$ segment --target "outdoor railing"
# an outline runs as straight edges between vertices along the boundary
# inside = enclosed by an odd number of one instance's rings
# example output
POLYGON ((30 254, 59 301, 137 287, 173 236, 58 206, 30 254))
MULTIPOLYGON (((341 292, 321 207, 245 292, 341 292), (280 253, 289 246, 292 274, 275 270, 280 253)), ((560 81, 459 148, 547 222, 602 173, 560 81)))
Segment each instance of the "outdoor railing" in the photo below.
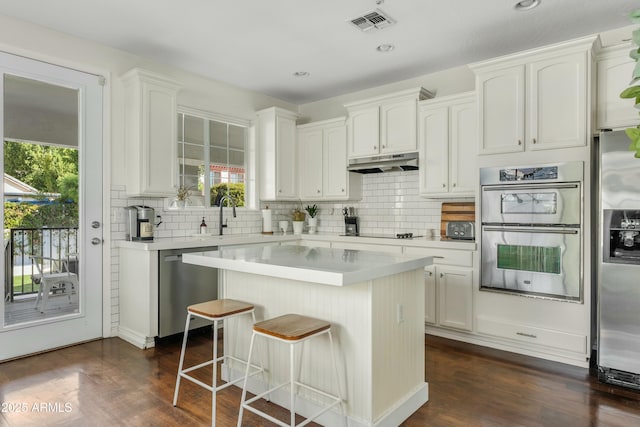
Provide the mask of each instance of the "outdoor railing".
POLYGON ((43 271, 50 271, 55 264, 59 265, 61 260, 67 259, 70 254, 78 253, 78 227, 48 227, 46 228, 20 228, 10 229, 10 237, 9 246, 5 252, 5 257, 10 257, 9 261, 5 258, 5 267, 9 263, 10 275, 5 274, 5 280, 9 280, 9 294, 4 297, 13 302, 14 296, 32 294, 38 292, 38 286, 32 282, 32 277, 36 270, 31 257, 36 256, 47 258, 43 266, 43 271))

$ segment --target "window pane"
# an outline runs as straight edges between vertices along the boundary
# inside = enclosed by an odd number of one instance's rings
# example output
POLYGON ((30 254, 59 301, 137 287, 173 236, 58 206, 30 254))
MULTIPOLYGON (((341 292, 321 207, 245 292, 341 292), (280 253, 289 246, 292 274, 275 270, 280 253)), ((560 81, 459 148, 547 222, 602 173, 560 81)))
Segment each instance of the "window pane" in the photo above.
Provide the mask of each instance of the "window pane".
POLYGON ((229 151, 229 165, 232 165, 236 167, 244 167, 244 163, 245 159, 244 155, 244 151, 229 151))
POLYGON ((229 125, 229 148, 236 149, 244 151, 245 145, 246 129, 242 127, 237 126, 229 125))
POLYGON ((218 165, 226 165, 227 163, 227 150, 225 149, 215 147, 211 147, 210 150, 210 160, 211 164, 218 165))
POLYGON ((210 145, 213 147, 220 147, 226 150, 227 146, 227 125, 228 124, 214 121, 210 121, 210 145))
MULTIPOLYGON (((237 206, 244 206, 245 158, 245 148, 247 136, 247 129, 241 126, 233 125, 224 122, 191 116, 182 113, 178 115, 179 125, 179 131, 178 140, 185 140, 184 144, 178 144, 178 154, 180 161, 180 182, 187 186, 192 188, 192 195, 196 187, 204 198, 205 205, 214 205, 218 193, 228 195, 232 197, 237 206), (182 120, 184 120, 184 136, 182 132, 182 120)), ((230 206, 227 201, 226 206, 230 206)))
POLYGON ((193 144, 204 145, 204 119, 185 115, 184 126, 184 141, 188 142, 193 144))
POLYGON ((184 155, 183 153, 184 158, 193 160, 198 161, 199 165, 203 163, 204 155, 204 150, 202 146, 195 145, 189 144, 184 144, 184 155))

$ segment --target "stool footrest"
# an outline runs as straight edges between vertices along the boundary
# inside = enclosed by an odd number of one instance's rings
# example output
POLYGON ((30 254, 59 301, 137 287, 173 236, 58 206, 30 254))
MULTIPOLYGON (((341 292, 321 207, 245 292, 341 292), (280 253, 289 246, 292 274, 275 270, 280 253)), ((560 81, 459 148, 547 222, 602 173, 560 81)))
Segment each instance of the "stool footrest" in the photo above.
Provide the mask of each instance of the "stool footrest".
MULTIPOLYGON (((289 382, 285 382, 242 402, 242 407, 279 425, 285 427, 290 427, 290 424, 283 422, 256 408, 249 406, 253 403, 267 395, 269 395, 273 392, 290 384, 289 382)), ((307 418, 295 426, 298 427, 303 427, 334 407, 342 404, 342 399, 311 386, 297 381, 293 383, 299 387, 305 388, 311 391, 333 400, 334 402, 323 408, 321 410, 307 418)), ((290 410, 295 411, 295 408, 290 408, 290 410)))
MULTIPOLYGON (((195 383, 212 392, 214 391, 213 385, 209 385, 188 374, 190 372, 213 364, 213 359, 200 364, 184 369, 178 373, 179 376, 195 383)), ((244 380, 244 375, 215 387, 215 391, 219 391, 244 380)), ((233 360, 246 366, 247 362, 241 359, 229 355, 227 356, 222 356, 216 359, 216 363, 220 361, 224 361, 226 359, 233 360)), ((254 370, 249 372, 249 376, 255 375, 264 371, 264 369, 254 364, 248 365, 254 370)))

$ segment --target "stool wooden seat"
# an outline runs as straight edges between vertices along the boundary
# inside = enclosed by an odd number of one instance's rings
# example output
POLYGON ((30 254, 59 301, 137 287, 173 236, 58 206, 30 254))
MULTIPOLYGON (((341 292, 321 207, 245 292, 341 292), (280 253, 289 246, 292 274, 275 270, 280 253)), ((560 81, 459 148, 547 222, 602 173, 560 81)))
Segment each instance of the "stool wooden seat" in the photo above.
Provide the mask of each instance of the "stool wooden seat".
POLYGON ((188 306, 186 310, 190 313, 199 315, 203 317, 212 319, 229 316, 246 312, 255 309, 254 305, 241 301, 229 299, 222 299, 218 300, 213 300, 188 306))
POLYGON ((260 322, 254 324, 252 337, 249 349, 248 364, 251 360, 255 336, 262 336, 269 339, 273 339, 290 345, 289 360, 289 381, 268 389, 250 399, 246 400, 247 384, 249 369, 245 371, 245 377, 237 426, 241 427, 243 410, 246 409, 282 427, 295 427, 295 395, 296 387, 302 387, 330 399, 331 403, 312 415, 303 420, 298 426, 306 425, 335 406, 340 407, 345 426, 347 425, 346 414, 343 400, 340 393, 339 378, 336 362, 331 331, 331 323, 323 320, 297 314, 287 314, 260 322), (325 333, 329 335, 330 349, 336 384, 336 394, 334 395, 298 381, 295 377, 295 366, 294 355, 295 345, 319 336, 325 333), (290 423, 287 424, 260 410, 249 405, 287 385, 290 387, 289 397, 290 401, 290 423))
POLYGON ((266 320, 255 324, 253 328, 258 332, 285 340, 290 341, 297 341, 326 330, 330 329, 331 325, 329 322, 322 320, 296 314, 288 314, 274 318, 266 320))
POLYGON ((246 365, 248 370, 253 367, 253 370, 248 376, 263 372, 263 368, 232 356, 224 356, 218 357, 217 345, 218 337, 218 323, 234 317, 251 314, 252 318, 252 324, 256 323, 254 305, 241 301, 229 299, 220 299, 187 306, 187 317, 174 395, 173 406, 177 405, 181 377, 187 379, 212 392, 212 426, 216 425, 216 395, 218 391, 244 380, 247 375, 231 380, 217 387, 217 364, 227 359, 233 360, 246 365), (200 317, 208 320, 213 321, 213 359, 188 368, 183 368, 190 322, 192 316, 200 317), (213 376, 211 386, 193 377, 188 373, 209 365, 213 365, 213 376))

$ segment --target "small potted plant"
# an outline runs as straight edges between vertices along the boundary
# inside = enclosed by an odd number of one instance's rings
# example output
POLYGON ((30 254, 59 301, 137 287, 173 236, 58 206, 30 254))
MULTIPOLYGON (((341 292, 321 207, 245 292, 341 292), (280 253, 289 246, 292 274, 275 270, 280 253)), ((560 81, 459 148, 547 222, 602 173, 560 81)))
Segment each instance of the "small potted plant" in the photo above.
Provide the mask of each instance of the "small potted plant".
POLYGON ((316 233, 317 227, 317 219, 318 221, 317 215, 319 211, 318 206, 315 204, 311 205, 307 205, 305 209, 307 213, 309 218, 308 219, 309 233, 312 234, 316 233))
POLYGON ((294 234, 302 234, 304 223, 305 217, 305 213, 302 209, 302 205, 300 205, 293 209, 292 216, 292 221, 294 234))
POLYGON ((190 194, 190 190, 189 188, 184 186, 179 186, 176 193, 175 203, 176 207, 181 208, 185 207, 187 199, 188 200, 189 200, 190 194))

